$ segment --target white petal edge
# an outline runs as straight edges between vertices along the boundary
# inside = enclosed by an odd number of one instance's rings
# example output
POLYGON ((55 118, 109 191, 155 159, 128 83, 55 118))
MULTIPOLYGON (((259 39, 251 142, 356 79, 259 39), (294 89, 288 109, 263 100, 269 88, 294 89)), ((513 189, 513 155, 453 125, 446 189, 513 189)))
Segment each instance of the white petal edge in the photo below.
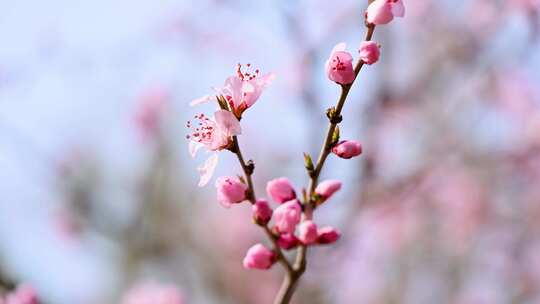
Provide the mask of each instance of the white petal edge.
POLYGON ((198 185, 200 187, 204 187, 209 182, 212 177, 218 162, 218 155, 217 153, 213 153, 204 163, 203 165, 197 168, 197 172, 198 171, 200 175, 200 179, 198 185))
POLYGON ((346 44, 345 42, 341 42, 337 44, 336 44, 332 50, 331 54, 333 54, 335 52, 341 51, 345 51, 346 49, 346 44))
POLYGON ((240 123, 236 117, 231 112, 223 110, 219 110, 214 113, 214 118, 218 126, 225 134, 230 135, 241 135, 241 127, 240 123))
POLYGON ((196 155, 198 150, 202 147, 203 147, 203 144, 196 142, 190 140, 190 141, 188 145, 190 155, 194 158, 196 155))
POLYGON ((213 95, 205 95, 205 96, 195 99, 190 102, 190 106, 197 106, 197 105, 205 103, 211 101, 211 100, 216 97, 213 95))

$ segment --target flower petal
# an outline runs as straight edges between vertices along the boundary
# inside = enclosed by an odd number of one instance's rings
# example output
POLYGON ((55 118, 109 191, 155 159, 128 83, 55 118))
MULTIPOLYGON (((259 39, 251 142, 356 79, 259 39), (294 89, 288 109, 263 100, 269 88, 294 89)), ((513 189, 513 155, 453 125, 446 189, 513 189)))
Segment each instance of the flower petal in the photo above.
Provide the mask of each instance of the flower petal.
POLYGON ((217 110, 214 115, 217 126, 220 130, 230 136, 237 135, 241 134, 241 127, 239 122, 237 118, 231 112, 224 110, 217 110))
POLYGON ((202 166, 198 167, 197 169, 200 175, 200 180, 198 184, 199 187, 202 187, 206 185, 210 180, 214 172, 218 162, 218 155, 217 153, 213 153, 205 162, 202 166))
POLYGON ((249 81, 243 81, 242 84, 242 89, 241 89, 243 94, 250 94, 254 92, 255 92, 256 88, 254 84, 253 84, 249 81))
POLYGON ((215 96, 213 95, 206 95, 204 96, 199 98, 191 101, 190 104, 190 106, 194 106, 208 102, 215 98, 215 96))
POLYGON ((275 79, 276 78, 276 74, 274 73, 269 73, 257 78, 257 83, 261 88, 265 88, 269 86, 275 79))
POLYGON ((349 52, 345 51, 338 51, 334 53, 334 57, 338 57, 341 62, 351 62, 353 61, 353 57, 352 56, 349 52))
POLYGON ((332 50, 331 54, 332 54, 339 51, 345 51, 346 49, 346 44, 345 42, 341 42, 337 44, 336 44, 332 50))
POLYGON ((200 148, 204 146, 203 144, 194 141, 190 141, 189 144, 188 149, 189 147, 189 152, 192 157, 195 157, 197 152, 200 148))
POLYGON ((226 89, 229 93, 229 94, 232 98, 235 107, 239 107, 242 101, 243 97, 243 81, 239 78, 236 76, 231 76, 226 79, 224 86, 224 90, 226 89))
POLYGON ((227 95, 223 93, 225 93, 225 89, 227 88, 224 87, 211 87, 211 88, 216 94, 216 95, 220 96, 218 95, 227 95))

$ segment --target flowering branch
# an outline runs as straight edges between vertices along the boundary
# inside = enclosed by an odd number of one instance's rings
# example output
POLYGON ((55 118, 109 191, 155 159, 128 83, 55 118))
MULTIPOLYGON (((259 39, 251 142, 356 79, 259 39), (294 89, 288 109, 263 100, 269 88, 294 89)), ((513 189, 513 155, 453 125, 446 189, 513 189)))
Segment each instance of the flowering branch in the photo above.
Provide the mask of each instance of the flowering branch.
POLYGON ((331 227, 318 228, 313 221, 313 210, 326 201, 341 188, 341 182, 336 180, 327 180, 319 183, 319 178, 327 157, 332 153, 341 158, 348 159, 360 155, 363 151, 358 141, 340 140, 339 124, 342 120, 342 111, 350 90, 362 67, 366 64, 370 65, 378 61, 380 54, 379 45, 371 41, 376 25, 389 23, 394 17, 405 15, 402 0, 370 0, 366 13, 366 36, 359 49, 359 60, 353 68, 353 56, 346 51, 346 46, 343 42, 335 46, 326 64, 327 77, 341 86, 341 93, 336 106, 328 109, 327 114, 330 124, 315 166, 310 155, 305 154, 305 164, 310 180, 307 190, 302 191, 302 198, 298 198, 290 181, 284 177, 269 181, 266 188, 268 196, 279 205, 275 210, 271 209, 267 200, 257 198, 254 190, 252 178, 255 166, 252 160, 246 162, 240 148, 238 138, 242 131, 240 121, 245 111, 255 104, 265 88, 273 81, 274 77, 272 73, 261 76, 259 70, 251 71, 251 64, 247 65, 248 71, 242 71, 242 64, 237 66, 236 75, 227 78, 223 87, 215 89, 216 95, 208 95, 193 101, 192 105, 216 99, 219 106, 212 119, 203 114, 195 115, 196 123, 189 121, 187 125, 193 132, 186 137, 190 140, 190 151, 193 157, 202 146, 214 154, 198 169, 201 174, 199 186, 203 186, 208 183, 217 164, 218 151, 229 150, 237 156, 243 172, 242 177, 230 176, 221 177, 216 180, 217 200, 226 208, 248 200, 252 205, 253 219, 265 232, 272 245, 272 250, 261 244, 254 245, 247 252, 242 265, 248 269, 268 269, 278 261, 287 271, 274 304, 289 304, 300 278, 306 270, 306 255, 308 246, 331 244, 340 239, 340 231, 331 227), (282 250, 289 250, 298 248, 294 264, 287 260, 282 250), (273 226, 268 225, 273 218, 273 226))
MULTIPOLYGON (((304 221, 311 221, 313 211, 316 207, 317 200, 315 190, 321 172, 326 160, 336 143, 336 130, 342 119, 341 113, 351 88, 354 82, 365 62, 360 59, 354 69, 354 78, 350 84, 341 84, 341 94, 335 107, 328 109, 327 114, 330 123, 328 129, 325 139, 314 168, 307 166, 308 174, 310 178, 308 189, 309 189, 309 199, 304 204, 304 221)), ((293 274, 285 277, 275 302, 276 304, 283 303, 288 303, 294 292, 299 279, 305 271, 307 263, 306 257, 307 251, 307 246, 303 244, 298 249, 294 266, 294 270, 293 274)), ((365 41, 371 41, 375 28, 375 24, 366 24, 367 29, 365 41)))

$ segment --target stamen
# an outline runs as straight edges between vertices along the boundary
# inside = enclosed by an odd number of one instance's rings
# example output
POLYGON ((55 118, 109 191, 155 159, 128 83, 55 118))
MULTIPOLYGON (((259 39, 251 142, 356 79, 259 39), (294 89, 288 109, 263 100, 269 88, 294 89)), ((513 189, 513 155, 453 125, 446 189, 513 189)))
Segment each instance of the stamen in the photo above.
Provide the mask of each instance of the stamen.
POLYGON ((188 121, 186 125, 188 129, 191 129, 191 134, 186 136, 186 138, 200 143, 208 143, 212 142, 215 128, 215 123, 203 114, 202 113, 194 116, 194 118, 198 120, 197 124, 198 128, 194 128, 194 127, 191 121, 188 121))

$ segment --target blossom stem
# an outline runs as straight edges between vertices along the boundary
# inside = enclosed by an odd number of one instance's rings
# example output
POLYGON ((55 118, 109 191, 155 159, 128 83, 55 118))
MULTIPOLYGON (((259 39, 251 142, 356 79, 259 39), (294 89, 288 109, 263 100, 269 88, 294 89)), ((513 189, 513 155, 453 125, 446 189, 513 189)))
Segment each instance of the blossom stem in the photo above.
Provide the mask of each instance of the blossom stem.
MULTIPOLYGON (((239 143, 237 136, 233 136, 233 146, 231 150, 237 157, 242 168, 248 187, 248 194, 247 198, 252 204, 256 204, 256 196, 253 185, 252 177, 254 166, 252 162, 246 162, 244 158, 240 148, 239 143)), ((268 224, 263 224, 265 225, 260 225, 271 242, 272 244, 273 250, 276 254, 277 260, 285 269, 287 271, 287 275, 291 275, 294 271, 294 270, 291 264, 284 255, 277 243, 277 239, 268 226, 268 224)))
MULTIPOLYGON (((324 142, 319 154, 314 170, 309 172, 310 179, 308 189, 308 201, 304 202, 305 207, 303 220, 311 220, 313 211, 312 196, 317 185, 320 174, 327 158, 330 153, 333 144, 332 139, 337 126, 341 120, 341 113, 351 88, 364 64, 363 60, 359 60, 354 69, 355 77, 352 83, 341 86, 342 90, 336 106, 329 116, 330 121, 324 142)), ((307 246, 301 245, 297 251, 295 262, 293 266, 293 271, 292 275, 287 275, 284 279, 280 290, 273 304, 288 304, 298 284, 298 281, 305 271, 307 264, 306 256, 307 252, 307 246)), ((366 24, 367 29, 364 41, 371 41, 374 32, 375 25, 371 24, 366 24)))
POLYGON ((256 201, 256 197, 252 181, 253 167, 249 167, 244 158, 240 148, 239 143, 237 136, 233 136, 233 147, 231 150, 237 157, 242 168, 248 187, 248 195, 247 199, 254 205, 256 201))

